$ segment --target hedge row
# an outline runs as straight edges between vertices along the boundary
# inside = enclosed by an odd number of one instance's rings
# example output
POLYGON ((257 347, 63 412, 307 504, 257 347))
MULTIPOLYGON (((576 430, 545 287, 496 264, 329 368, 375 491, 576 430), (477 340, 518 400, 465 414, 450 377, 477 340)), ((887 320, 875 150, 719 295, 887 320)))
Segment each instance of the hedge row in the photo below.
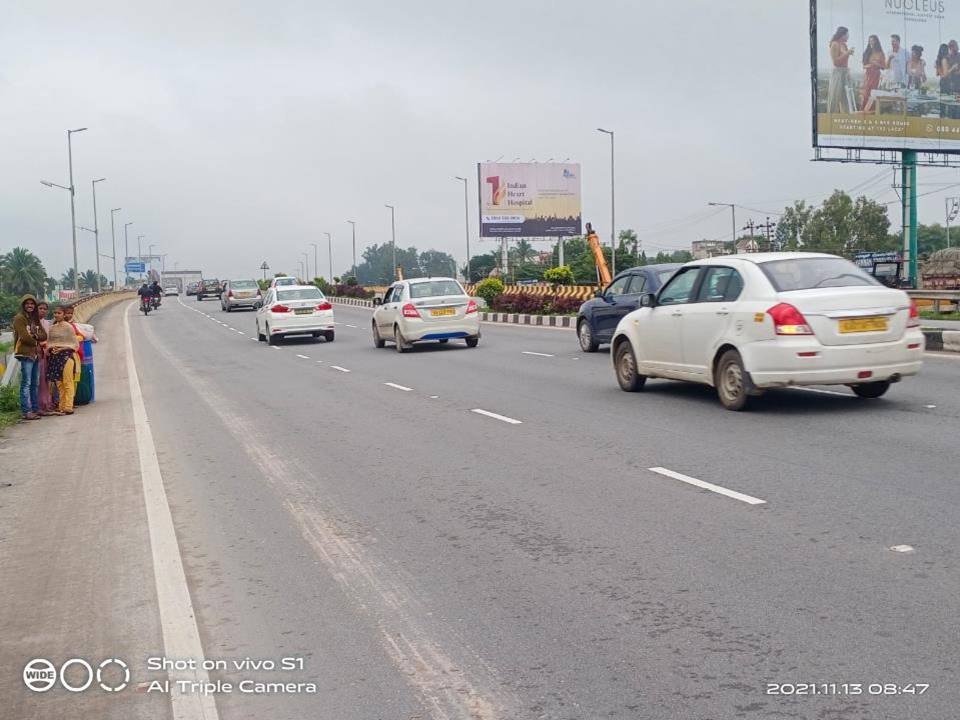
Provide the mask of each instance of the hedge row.
POLYGON ((559 315, 575 314, 578 310, 583 301, 576 298, 564 297, 553 295, 535 295, 522 292, 518 293, 504 293, 496 296, 489 304, 490 310, 497 312, 502 312, 526 314, 559 315))

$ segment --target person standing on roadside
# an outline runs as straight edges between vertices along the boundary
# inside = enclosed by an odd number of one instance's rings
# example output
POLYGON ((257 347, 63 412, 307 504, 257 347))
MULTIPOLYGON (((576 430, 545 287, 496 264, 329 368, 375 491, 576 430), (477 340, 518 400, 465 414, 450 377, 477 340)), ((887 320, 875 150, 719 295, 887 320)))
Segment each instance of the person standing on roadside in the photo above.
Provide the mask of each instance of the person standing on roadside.
POLYGON ((58 306, 54 310, 54 322, 51 327, 47 339, 48 358, 47 363, 47 381, 56 383, 59 396, 59 412, 54 414, 74 414, 73 404, 76 385, 77 353, 79 345, 74 327, 65 318, 65 308, 58 306))
POLYGON ((23 418, 29 420, 41 418, 38 395, 39 387, 39 361, 43 343, 48 339, 39 318, 36 297, 28 294, 21 297, 20 312, 14 317, 13 326, 15 348, 13 353, 20 363, 20 405, 23 418))
MULTIPOLYGON (((46 379, 46 342, 41 343, 39 358, 39 374, 38 393, 39 409, 41 415, 49 415, 54 408, 54 405, 50 390, 50 387, 46 379)), ((49 333, 49 330, 52 324, 47 318, 49 311, 49 304, 45 301, 40 301, 37 305, 37 309, 40 323, 45 333, 49 333)))

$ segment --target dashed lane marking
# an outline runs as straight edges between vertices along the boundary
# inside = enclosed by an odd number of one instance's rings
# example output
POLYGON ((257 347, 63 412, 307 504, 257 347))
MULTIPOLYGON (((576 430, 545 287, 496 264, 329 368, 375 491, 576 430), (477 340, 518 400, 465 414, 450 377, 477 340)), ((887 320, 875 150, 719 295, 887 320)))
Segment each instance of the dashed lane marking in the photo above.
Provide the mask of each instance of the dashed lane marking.
POLYGON ((502 415, 478 408, 473 408, 471 412, 495 419, 509 424, 516 425, 522 424, 522 421, 502 415))
POLYGON ((545 353, 530 351, 522 351, 521 354, 533 356, 544 357, 556 357, 552 354, 545 353))
POLYGON ((390 382, 383 382, 384 385, 392 388, 406 392, 409 392, 413 390, 412 388, 390 382))
POLYGON ((338 371, 346 373, 352 372, 348 369, 340 366, 334 365, 331 366, 331 368, 338 371))
POLYGON ((303 359, 310 359, 309 357, 301 354, 296 354, 296 357, 303 359))
POLYGON ((751 505, 767 504, 764 500, 754 497, 685 475, 662 467, 654 467, 648 469, 652 472, 716 493, 726 496, 751 505))

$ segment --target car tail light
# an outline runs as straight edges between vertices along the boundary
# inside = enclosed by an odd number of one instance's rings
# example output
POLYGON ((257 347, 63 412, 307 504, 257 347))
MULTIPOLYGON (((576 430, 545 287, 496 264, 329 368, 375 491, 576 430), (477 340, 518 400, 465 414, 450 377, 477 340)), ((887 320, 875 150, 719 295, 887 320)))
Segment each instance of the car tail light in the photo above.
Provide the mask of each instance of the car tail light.
POLYGON ((921 325, 918 308, 915 300, 911 299, 909 312, 909 316, 907 324, 908 328, 918 327, 921 325))
POLYGON ((403 306, 402 311, 403 317, 410 318, 417 318, 421 317, 420 313, 413 304, 408 303, 403 306))
POLYGON ((466 310, 466 314, 476 313, 478 310, 477 303, 473 300, 469 300, 466 310))
POLYGON ((287 313, 291 311, 289 307, 282 305, 278 304, 271 307, 270 311, 274 313, 287 313))
POLYGON ((324 301, 317 305, 315 309, 319 311, 325 311, 332 310, 332 305, 329 301, 324 301))
POLYGON ((228 291, 227 296, 228 298, 232 298, 234 295, 232 289, 228 291))
POLYGON ((773 320, 775 331, 777 335, 812 335, 813 333, 805 318, 799 310, 792 305, 785 303, 780 303, 767 311, 773 320))

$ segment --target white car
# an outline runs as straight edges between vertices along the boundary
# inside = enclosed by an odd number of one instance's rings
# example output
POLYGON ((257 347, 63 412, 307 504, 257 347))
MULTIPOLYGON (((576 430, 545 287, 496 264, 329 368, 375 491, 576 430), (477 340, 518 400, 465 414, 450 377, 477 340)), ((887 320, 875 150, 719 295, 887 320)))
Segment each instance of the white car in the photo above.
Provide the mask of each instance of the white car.
POLYGON ((477 347, 480 337, 480 322, 477 304, 466 293, 458 281, 451 278, 421 278, 400 281, 393 284, 382 299, 374 298, 375 309, 372 320, 373 344, 378 348, 383 348, 387 340, 393 341, 398 352, 404 352, 412 347, 413 343, 435 340, 445 344, 451 339, 463 339, 469 348, 477 347))
POLYGON ((164 296, 179 296, 179 288, 176 286, 168 286, 164 288, 164 296))
POLYGON ((268 342, 272 345, 278 344, 281 338, 294 335, 311 335, 316 338, 322 336, 329 342, 333 342, 335 338, 334 314, 332 305, 318 288, 312 285, 283 285, 268 290, 262 301, 257 304, 256 313, 256 331, 258 340, 268 342))
POLYGON ((270 287, 273 288, 287 286, 295 286, 300 285, 300 281, 296 278, 289 276, 278 276, 271 279, 270 287))
POLYGON ((884 286, 850 262, 837 256, 817 253, 761 253, 718 257, 685 264, 656 294, 642 295, 640 308, 626 315, 618 324, 610 348, 617 380, 623 391, 640 391, 647 378, 658 377, 698 382, 714 386, 724 407, 740 411, 750 399, 767 388, 818 385, 848 385, 859 397, 878 398, 895 382, 920 371, 925 344, 916 307, 905 292, 884 286))

